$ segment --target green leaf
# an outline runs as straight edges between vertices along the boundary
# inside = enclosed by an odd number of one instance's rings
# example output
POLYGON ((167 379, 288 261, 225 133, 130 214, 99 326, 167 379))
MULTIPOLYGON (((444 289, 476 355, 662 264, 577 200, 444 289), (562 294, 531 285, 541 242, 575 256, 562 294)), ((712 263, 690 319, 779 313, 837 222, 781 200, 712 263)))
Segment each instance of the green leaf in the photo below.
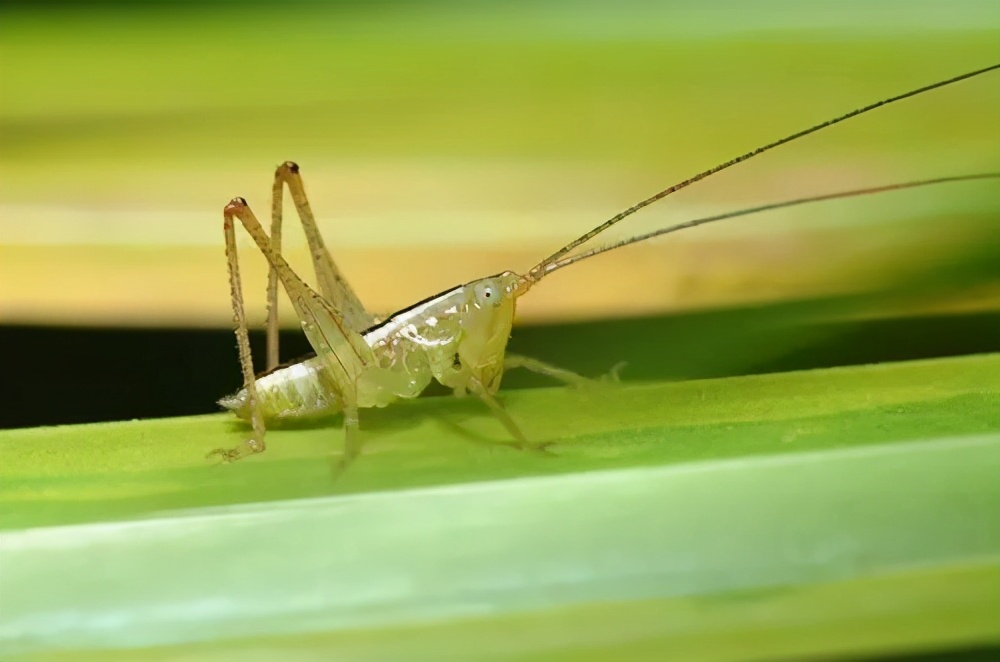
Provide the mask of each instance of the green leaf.
POLYGON ((502 428, 475 402, 431 397, 364 414, 365 454, 336 482, 326 460, 340 448, 342 433, 336 423, 270 432, 266 454, 223 467, 200 459, 207 449, 237 443, 247 430, 223 416, 0 432, 2 521, 0 646, 9 653, 106 659, 113 649, 146 648, 150 658, 229 659, 263 647, 277 656, 337 655, 338 659, 603 659, 608 655, 651 660, 669 650, 687 659, 877 651, 1000 642, 1000 355, 699 381, 508 391, 504 402, 534 440, 557 440, 554 457, 504 448, 502 428))

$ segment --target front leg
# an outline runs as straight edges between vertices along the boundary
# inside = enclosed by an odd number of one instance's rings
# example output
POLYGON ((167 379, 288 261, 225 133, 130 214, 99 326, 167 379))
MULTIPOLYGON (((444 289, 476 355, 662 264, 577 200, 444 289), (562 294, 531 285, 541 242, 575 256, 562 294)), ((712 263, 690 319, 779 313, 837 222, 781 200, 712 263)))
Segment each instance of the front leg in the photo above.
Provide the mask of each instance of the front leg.
POLYGON ((545 452, 552 442, 533 443, 529 442, 524 434, 514 420, 501 404, 476 378, 469 380, 468 390, 480 398, 500 421, 516 441, 512 445, 517 449, 545 452))
MULTIPOLYGON (((507 353, 504 360, 504 369, 521 368, 552 378, 572 386, 581 387, 594 385, 597 380, 584 377, 573 372, 526 356, 507 353)), ((600 378, 600 381, 619 381, 619 372, 625 366, 625 362, 620 362, 611 369, 608 374, 600 378)))

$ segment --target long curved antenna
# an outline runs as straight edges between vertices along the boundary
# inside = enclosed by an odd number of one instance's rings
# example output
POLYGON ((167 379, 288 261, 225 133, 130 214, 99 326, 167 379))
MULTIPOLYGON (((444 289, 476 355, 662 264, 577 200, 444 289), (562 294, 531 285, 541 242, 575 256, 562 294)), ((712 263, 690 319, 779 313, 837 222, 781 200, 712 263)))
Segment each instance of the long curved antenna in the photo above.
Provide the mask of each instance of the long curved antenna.
POLYGON ((807 197, 768 204, 701 218, 681 223, 600 247, 550 263, 544 267, 544 271, 539 276, 548 274, 556 270, 588 258, 632 244, 674 232, 718 221, 779 209, 823 201, 861 196, 946 183, 963 182, 990 179, 1000 179, 1000 172, 963 175, 906 182, 807 197))
POLYGON ((883 106, 998 69, 1000 64, 990 66, 941 81, 889 98, 879 101, 803 130, 753 150, 693 176, 665 189, 621 212, 560 249, 532 268, 525 277, 530 282, 535 282, 547 272, 547 265, 557 262, 568 253, 637 211, 675 192, 716 173, 774 148, 883 106))

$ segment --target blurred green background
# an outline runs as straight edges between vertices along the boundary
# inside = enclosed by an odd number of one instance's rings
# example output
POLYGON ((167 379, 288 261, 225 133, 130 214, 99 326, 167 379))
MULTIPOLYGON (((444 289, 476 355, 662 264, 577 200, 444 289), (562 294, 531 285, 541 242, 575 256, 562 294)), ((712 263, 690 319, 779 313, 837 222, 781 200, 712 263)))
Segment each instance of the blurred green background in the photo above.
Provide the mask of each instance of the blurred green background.
MULTIPOLYGON (((328 243, 365 302, 382 314, 484 273, 526 268, 582 231, 665 186, 768 141, 869 102, 990 63, 1000 58, 1000 10, 993 1, 963 2, 624 2, 180 4, 7 5, 0 30, 3 73, 0 106, 0 258, 3 264, 0 317, 6 323, 228 327, 230 316, 220 228, 220 209, 233 195, 243 195, 265 217, 274 165, 289 158, 299 162, 328 243)), ((966 238, 971 213, 996 212, 995 182, 904 193, 750 218, 601 258, 554 278, 522 302, 523 321, 596 318, 841 292, 869 286, 884 261, 935 250, 939 231, 920 220, 947 224, 952 243, 966 238)), ((622 225, 616 238, 707 212, 844 188, 1000 168, 1000 85, 993 73, 883 110, 742 165, 675 196, 622 225)), ((252 317, 263 317, 263 264, 245 240, 252 317)), ((288 231, 293 264, 308 266, 300 232, 288 231)))

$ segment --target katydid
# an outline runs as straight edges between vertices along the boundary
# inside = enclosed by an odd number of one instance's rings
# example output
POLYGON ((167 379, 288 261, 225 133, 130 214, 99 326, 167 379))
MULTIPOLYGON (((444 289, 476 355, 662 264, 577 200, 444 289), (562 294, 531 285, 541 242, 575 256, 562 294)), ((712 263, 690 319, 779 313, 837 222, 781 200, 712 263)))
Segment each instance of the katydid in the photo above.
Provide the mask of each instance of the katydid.
POLYGON ((506 353, 518 299, 554 271, 599 254, 668 233, 716 221, 827 200, 947 183, 1000 177, 1000 173, 971 174, 904 182, 779 202, 690 221, 572 255, 574 250, 640 209, 709 176, 779 146, 886 105, 998 69, 1000 64, 943 80, 857 109, 755 149, 667 188, 625 210, 551 254, 522 275, 510 270, 457 286, 404 309, 380 321, 367 311, 336 265, 319 233, 297 165, 289 161, 278 167, 274 177, 271 230, 267 234, 243 198, 235 198, 224 208, 224 227, 233 309, 244 384, 242 389, 219 403, 252 423, 252 436, 234 448, 212 451, 228 462, 265 450, 265 425, 268 420, 314 416, 342 412, 346 439, 341 464, 351 461, 360 451, 359 410, 386 406, 399 399, 417 397, 434 379, 459 395, 474 394, 496 415, 518 447, 540 449, 545 443, 530 443, 496 396, 505 370, 521 367, 570 384, 584 384, 590 380, 538 360, 506 353), (267 372, 257 377, 253 370, 236 248, 234 219, 243 225, 269 263, 267 342, 267 372), (281 254, 283 196, 286 185, 302 223, 311 254, 318 290, 307 285, 292 269, 281 254), (288 295, 315 356, 278 367, 277 285, 279 280, 288 295))

